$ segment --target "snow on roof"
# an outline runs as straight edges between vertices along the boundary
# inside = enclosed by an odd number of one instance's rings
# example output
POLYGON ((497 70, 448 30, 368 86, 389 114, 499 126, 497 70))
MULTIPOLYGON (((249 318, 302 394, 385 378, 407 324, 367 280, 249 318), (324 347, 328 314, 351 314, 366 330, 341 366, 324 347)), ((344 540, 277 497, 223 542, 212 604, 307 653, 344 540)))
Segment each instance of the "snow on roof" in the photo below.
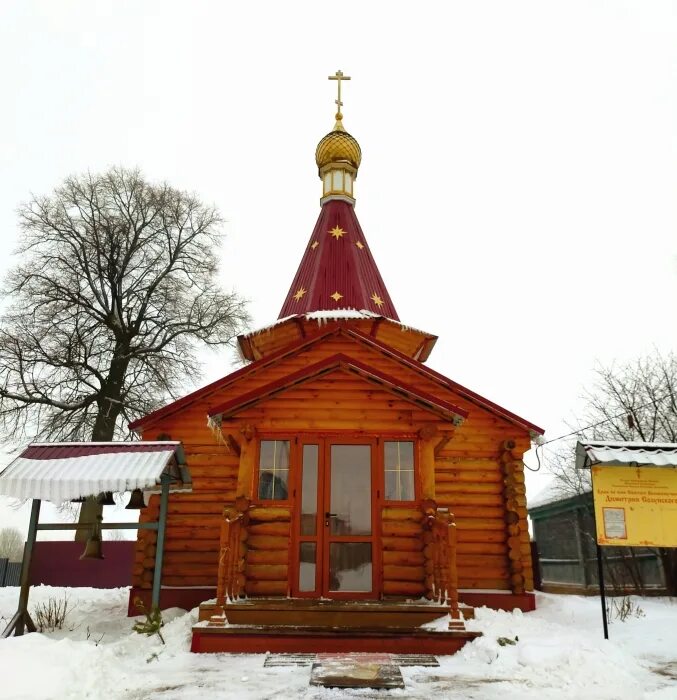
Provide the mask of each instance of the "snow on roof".
POLYGON ((580 469, 600 464, 621 464, 646 465, 664 467, 677 467, 677 443, 620 442, 592 441, 590 442, 578 442, 576 448, 576 467, 580 469))
POLYGON ((22 453, 0 472, 0 495, 21 499, 36 498, 58 503, 103 492, 119 492, 137 489, 149 489, 157 485, 163 472, 173 464, 181 465, 185 461, 181 442, 111 442, 107 443, 38 443, 29 445, 22 453))
POLYGON ((399 321, 373 312, 365 309, 358 310, 350 308, 342 309, 322 310, 288 316, 281 318, 270 324, 245 334, 241 337, 248 338, 267 332, 280 325, 293 319, 304 318, 307 320, 315 320, 321 326, 334 321, 346 320, 375 319, 382 318, 400 327, 402 331, 410 331, 420 333, 424 335, 429 335, 429 333, 405 324, 399 321))
MULTIPOLYGON (((580 495, 575 493, 567 492, 563 485, 555 481, 553 481, 542 489, 534 498, 528 498, 527 506, 529 510, 561 501, 580 495)), ((583 493, 591 492, 589 487, 584 487, 583 493)))

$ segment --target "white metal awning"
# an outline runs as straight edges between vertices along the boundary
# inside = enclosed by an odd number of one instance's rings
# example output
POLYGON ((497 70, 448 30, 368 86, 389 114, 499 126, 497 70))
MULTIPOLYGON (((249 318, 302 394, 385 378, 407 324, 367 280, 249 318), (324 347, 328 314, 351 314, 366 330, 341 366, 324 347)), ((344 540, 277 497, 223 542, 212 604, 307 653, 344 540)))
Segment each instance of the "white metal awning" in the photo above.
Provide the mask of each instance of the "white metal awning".
POLYGON ((673 443, 619 442, 596 441, 592 442, 578 442, 576 448, 576 468, 588 468, 595 465, 629 465, 667 467, 677 467, 677 444, 673 443))
POLYGON ((121 492, 136 489, 156 489, 163 473, 167 472, 185 488, 190 489, 190 478, 185 465, 185 459, 181 442, 161 442, 55 443, 40 443, 30 445, 0 473, 0 495, 23 499, 40 499, 58 503, 72 499, 95 495, 104 492, 121 492))

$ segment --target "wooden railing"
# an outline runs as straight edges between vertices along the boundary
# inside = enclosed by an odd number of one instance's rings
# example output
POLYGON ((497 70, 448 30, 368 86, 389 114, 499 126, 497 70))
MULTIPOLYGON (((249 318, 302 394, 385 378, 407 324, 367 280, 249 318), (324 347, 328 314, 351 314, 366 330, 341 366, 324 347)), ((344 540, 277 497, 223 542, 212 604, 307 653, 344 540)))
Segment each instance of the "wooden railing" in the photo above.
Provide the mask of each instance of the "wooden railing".
POLYGON ((221 526, 216 599, 218 605, 225 605, 227 601, 238 598, 244 593, 245 579, 244 571, 245 563, 245 544, 247 533, 249 503, 248 499, 237 499, 234 506, 225 507, 221 526))
POLYGON ((456 561, 457 544, 454 518, 447 508, 438 508, 434 501, 427 501, 422 504, 425 518, 424 527, 427 541, 425 551, 429 569, 431 569, 432 579, 430 593, 432 598, 438 602, 448 604, 452 620, 459 619, 458 594, 458 579, 456 561))

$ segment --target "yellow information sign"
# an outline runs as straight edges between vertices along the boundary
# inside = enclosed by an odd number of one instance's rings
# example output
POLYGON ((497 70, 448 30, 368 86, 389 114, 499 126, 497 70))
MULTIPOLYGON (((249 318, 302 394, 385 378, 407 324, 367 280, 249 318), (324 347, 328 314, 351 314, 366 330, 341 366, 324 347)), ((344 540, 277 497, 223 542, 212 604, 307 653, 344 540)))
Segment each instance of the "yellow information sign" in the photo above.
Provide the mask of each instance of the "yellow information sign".
POLYGON ((592 466, 592 478, 597 538, 599 545, 677 547, 677 467, 624 467, 592 466))

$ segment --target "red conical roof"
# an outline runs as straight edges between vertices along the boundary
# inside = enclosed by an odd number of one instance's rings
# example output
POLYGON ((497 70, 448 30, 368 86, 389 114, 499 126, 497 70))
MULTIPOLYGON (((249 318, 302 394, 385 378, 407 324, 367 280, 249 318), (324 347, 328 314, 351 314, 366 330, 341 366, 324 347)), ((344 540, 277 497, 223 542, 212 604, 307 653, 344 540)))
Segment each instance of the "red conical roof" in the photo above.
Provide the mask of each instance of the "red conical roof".
POLYGON ((399 321, 399 318, 373 258, 351 203, 336 199, 324 203, 312 235, 278 318, 318 311, 344 309, 366 310, 399 321))

